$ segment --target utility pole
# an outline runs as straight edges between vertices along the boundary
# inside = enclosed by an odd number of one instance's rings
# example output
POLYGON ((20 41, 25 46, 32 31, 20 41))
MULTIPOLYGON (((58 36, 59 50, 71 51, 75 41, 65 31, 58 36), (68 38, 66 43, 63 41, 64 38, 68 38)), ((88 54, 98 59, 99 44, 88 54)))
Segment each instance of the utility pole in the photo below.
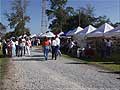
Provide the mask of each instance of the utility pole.
POLYGON ((41 5, 42 3, 41 7, 42 5, 42 10, 41 23, 41 33, 45 33, 47 30, 47 22, 46 9, 46 1, 48 0, 42 0, 42 1, 41 5))

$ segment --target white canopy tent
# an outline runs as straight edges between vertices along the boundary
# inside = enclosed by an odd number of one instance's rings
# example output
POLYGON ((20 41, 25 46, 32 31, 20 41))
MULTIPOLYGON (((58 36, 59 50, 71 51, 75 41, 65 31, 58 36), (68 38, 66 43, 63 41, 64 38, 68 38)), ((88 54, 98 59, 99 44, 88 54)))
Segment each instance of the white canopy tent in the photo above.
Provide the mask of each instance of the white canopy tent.
POLYGON ((48 32, 43 34, 39 37, 55 37, 55 35, 51 32, 50 31, 48 32))
POLYGON ((64 33, 65 32, 61 32, 58 34, 59 38, 61 34, 62 36, 64 33))
POLYGON ((32 38, 38 36, 35 34, 29 36, 32 38))
POLYGON ((75 35, 83 30, 83 27, 82 29, 79 25, 76 29, 72 30, 69 34, 71 36, 75 35))
POLYGON ((106 33, 105 32, 105 36, 109 36, 110 37, 115 36, 116 37, 120 37, 120 24, 119 26, 106 33))
POLYGON ((86 27, 75 35, 74 36, 73 38, 77 41, 78 45, 82 48, 85 48, 86 44, 85 36, 93 31, 95 31, 97 29, 91 25, 90 25, 86 27))
POLYGON ((105 34, 106 33, 112 30, 113 29, 115 28, 113 27, 107 23, 104 24, 99 27, 99 28, 92 32, 87 35, 87 37, 103 37, 105 34))
POLYGON ((80 31, 77 35, 77 36, 82 37, 84 38, 86 35, 96 30, 96 28, 91 25, 88 26, 83 29, 85 30, 80 31))

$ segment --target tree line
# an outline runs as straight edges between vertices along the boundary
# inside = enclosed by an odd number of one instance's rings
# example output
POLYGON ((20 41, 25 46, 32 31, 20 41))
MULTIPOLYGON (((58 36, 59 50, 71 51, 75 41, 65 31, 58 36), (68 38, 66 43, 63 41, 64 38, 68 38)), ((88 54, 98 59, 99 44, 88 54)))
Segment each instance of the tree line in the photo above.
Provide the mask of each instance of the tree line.
POLYGON ((119 25, 120 23, 120 22, 118 22, 114 24, 111 22, 109 18, 106 17, 108 16, 97 16, 99 17, 95 16, 94 10, 95 12, 95 8, 89 4, 84 7, 81 7, 77 10, 76 10, 72 7, 66 7, 67 1, 69 0, 49 0, 50 5, 50 9, 48 9, 47 8, 46 13, 50 19, 53 19, 51 25, 50 23, 49 28, 54 32, 58 32, 62 31, 66 32, 70 30, 74 29, 79 26, 82 26, 80 27, 84 28, 89 25, 92 25, 96 27, 96 28, 105 23, 108 23, 115 27, 119 25))
MULTIPOLYGON (((95 8, 89 4, 84 7, 80 7, 80 8, 76 10, 72 7, 68 6, 68 8, 66 5, 68 1, 69 0, 47 0, 50 4, 50 8, 46 10, 46 13, 48 17, 48 20, 52 20, 52 22, 49 26, 49 27, 53 32, 57 33, 62 32, 60 31, 66 32, 70 30, 74 29, 79 26, 82 26, 80 27, 84 28, 89 25, 92 25, 96 27, 96 28, 105 23, 108 23, 115 27, 119 25, 120 25, 120 22, 113 24, 107 16, 95 16, 95 12, 94 14, 95 8)), ((26 15, 26 10, 28 6, 29 3, 28 0, 14 0, 12 1, 11 2, 11 12, 7 13, 5 13, 6 18, 9 23, 8 26, 11 28, 9 29, 13 29, 13 31, 6 33, 5 37, 8 38, 12 37, 12 36, 16 37, 25 34, 30 35, 30 31, 29 28, 26 27, 26 23, 30 22, 30 16, 26 15)), ((4 34, 1 32, 5 32, 6 30, 5 24, 4 26, 1 21, 0 24, 0 34, 4 34)))

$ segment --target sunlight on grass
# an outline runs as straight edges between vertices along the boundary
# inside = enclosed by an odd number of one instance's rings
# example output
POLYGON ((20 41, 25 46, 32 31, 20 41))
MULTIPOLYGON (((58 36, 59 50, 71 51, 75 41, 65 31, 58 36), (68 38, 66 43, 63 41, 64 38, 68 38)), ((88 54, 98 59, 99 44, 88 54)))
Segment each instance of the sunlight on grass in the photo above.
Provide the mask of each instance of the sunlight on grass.
POLYGON ((91 64, 102 68, 105 69, 113 71, 120 71, 120 55, 118 54, 113 54, 111 58, 101 59, 102 58, 89 59, 85 58, 81 59, 75 58, 72 57, 67 55, 63 55, 65 58, 69 58, 76 61, 80 61, 81 63, 81 61, 87 63, 87 64, 91 64))
POLYGON ((89 62, 90 64, 94 64, 104 68, 105 69, 111 70, 114 71, 120 71, 120 63, 109 62, 105 63, 107 62, 89 62))

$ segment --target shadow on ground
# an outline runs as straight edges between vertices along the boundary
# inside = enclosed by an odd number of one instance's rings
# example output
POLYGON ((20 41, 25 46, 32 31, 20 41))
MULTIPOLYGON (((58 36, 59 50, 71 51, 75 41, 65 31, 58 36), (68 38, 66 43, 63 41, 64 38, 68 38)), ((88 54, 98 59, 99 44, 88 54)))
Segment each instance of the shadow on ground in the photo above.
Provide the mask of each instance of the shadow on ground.
POLYGON ((11 61, 45 61, 43 57, 39 58, 35 57, 37 58, 33 58, 29 57, 31 58, 20 58, 16 59, 16 58, 11 61))
POLYGON ((119 79, 120 81, 120 78, 116 78, 119 79))
MULTIPOLYGON (((45 61, 44 56, 45 55, 31 55, 33 56, 28 57, 30 56, 26 57, 28 56, 19 57, 15 57, 11 60, 16 61, 45 61)), ((47 59, 50 60, 52 59, 47 59)), ((50 58, 50 55, 49 56, 50 58)))
POLYGON ((64 64, 86 64, 88 63, 78 62, 71 62, 67 63, 64 64))
POLYGON ((113 71, 115 72, 107 71, 99 71, 97 72, 103 73, 107 73, 116 74, 120 74, 120 71, 113 71))
POLYGON ((120 65, 120 62, 107 62, 103 63, 100 64, 113 64, 120 65))
POLYGON ((33 55, 30 57, 44 57, 44 55, 33 55))

